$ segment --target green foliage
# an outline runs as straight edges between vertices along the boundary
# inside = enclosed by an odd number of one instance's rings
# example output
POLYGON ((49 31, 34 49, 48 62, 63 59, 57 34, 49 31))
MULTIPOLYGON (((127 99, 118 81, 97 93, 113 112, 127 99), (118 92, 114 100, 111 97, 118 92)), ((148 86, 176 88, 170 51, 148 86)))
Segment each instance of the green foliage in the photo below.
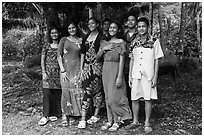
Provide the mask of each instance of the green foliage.
POLYGON ((26 58, 24 62, 24 67, 26 68, 30 68, 36 66, 40 66, 41 64, 41 55, 33 55, 35 56, 27 57, 26 58))
POLYGON ((23 59, 23 61, 26 57, 27 56, 39 55, 41 52, 41 51, 43 44, 41 35, 32 30, 27 30, 15 29, 11 29, 13 30, 9 30, 5 35, 3 39, 2 46, 3 54, 3 58, 19 57, 23 59))
POLYGON ((42 39, 41 35, 37 33, 37 34, 34 32, 33 32, 29 35, 27 35, 18 42, 19 44, 19 51, 21 55, 23 58, 24 59, 28 56, 39 55, 41 52, 43 44, 41 39, 42 39))
POLYGON ((8 57, 17 56, 18 50, 18 41, 25 36, 25 35, 26 34, 21 31, 17 29, 13 29, 11 30, 10 30, 6 33, 4 39, 3 37, 2 46, 2 51, 3 57, 8 57))
POLYGON ((2 73, 4 74, 8 74, 12 72, 14 72, 20 68, 19 66, 6 66, 2 68, 2 73))

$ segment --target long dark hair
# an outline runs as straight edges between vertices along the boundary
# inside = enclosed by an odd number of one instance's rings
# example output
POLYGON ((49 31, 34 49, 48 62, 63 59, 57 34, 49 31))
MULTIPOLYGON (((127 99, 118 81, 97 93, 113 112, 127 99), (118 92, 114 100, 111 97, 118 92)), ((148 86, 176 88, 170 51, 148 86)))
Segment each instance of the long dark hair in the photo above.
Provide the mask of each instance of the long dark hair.
POLYGON ((47 42, 51 44, 52 42, 51 34, 51 30, 56 29, 58 32, 58 42, 59 44, 60 36, 60 28, 58 27, 51 27, 48 29, 47 38, 47 42))
MULTIPOLYGON (((100 23, 98 19, 93 17, 92 17, 88 19, 87 25, 88 27, 88 23, 90 20, 94 20, 96 23, 97 24, 98 24, 97 30, 100 32, 99 26, 100 28, 100 23)), ((89 29, 88 35, 91 33, 89 29)))
MULTIPOLYGON (((68 28, 70 24, 73 24, 76 28, 77 29, 76 32, 76 36, 80 37, 80 34, 79 29, 77 23, 73 21, 69 21, 66 28, 67 28, 67 32, 68 30, 68 28)), ((69 32, 68 31, 68 36, 70 36, 69 32)))
MULTIPOLYGON (((122 27, 120 23, 118 21, 112 20, 114 21, 111 21, 109 26, 109 28, 112 23, 113 23, 117 25, 118 27, 118 31, 116 37, 119 39, 123 39, 124 41, 125 38, 123 32, 124 32, 122 27)), ((111 38, 111 37, 109 33, 108 34, 109 37, 108 40, 112 39, 111 38)))

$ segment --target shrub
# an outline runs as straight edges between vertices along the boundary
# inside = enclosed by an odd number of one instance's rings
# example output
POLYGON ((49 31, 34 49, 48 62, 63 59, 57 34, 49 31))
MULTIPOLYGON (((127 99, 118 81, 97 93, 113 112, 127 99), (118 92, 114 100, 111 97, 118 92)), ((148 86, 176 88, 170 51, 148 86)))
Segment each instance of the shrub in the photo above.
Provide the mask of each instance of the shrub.
POLYGON ((15 71, 19 69, 21 67, 17 66, 6 66, 2 68, 2 72, 3 74, 7 74, 15 71))
POLYGON ((9 30, 6 34, 5 37, 2 42, 2 51, 3 57, 7 57, 7 58, 9 57, 16 56, 18 52, 18 42, 21 38, 25 36, 25 35, 22 31, 15 29, 11 29, 13 30, 9 30))
POLYGON ((41 64, 41 55, 33 55, 35 56, 27 57, 26 58, 24 62, 24 67, 26 68, 30 68, 36 66, 40 66, 41 64))
POLYGON ((41 53, 41 50, 43 46, 43 39, 40 34, 33 30, 27 30, 14 29, 10 30, 5 34, 2 42, 3 58, 20 57, 24 60, 27 56, 38 55, 41 53))
POLYGON ((43 44, 41 35, 37 33, 36 34, 34 33, 30 34, 32 35, 27 35, 18 42, 19 44, 19 52, 23 59, 24 61, 26 58, 27 57, 38 55, 41 53, 42 48, 43 44))
POLYGON ((188 58, 183 58, 179 63, 178 65, 180 69, 181 72, 189 72, 194 71, 198 69, 198 63, 196 62, 197 61, 191 60, 188 58))
POLYGON ((31 69, 24 70, 24 72, 27 76, 28 77, 32 80, 42 80, 42 76, 40 67, 35 67, 31 69))

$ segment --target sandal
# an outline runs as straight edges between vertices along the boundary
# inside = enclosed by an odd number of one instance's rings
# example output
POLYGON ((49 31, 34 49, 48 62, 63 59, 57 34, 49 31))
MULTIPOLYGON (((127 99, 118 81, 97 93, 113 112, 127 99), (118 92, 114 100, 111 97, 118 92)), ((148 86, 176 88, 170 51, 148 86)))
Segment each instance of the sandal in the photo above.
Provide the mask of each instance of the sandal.
POLYGON ((63 127, 67 127, 68 126, 68 122, 64 120, 64 122, 63 120, 61 124, 63 127))
POLYGON ((105 123, 101 128, 101 130, 105 130, 109 128, 109 126, 110 128, 112 124, 109 122, 105 123))
POLYGON ((119 127, 120 126, 116 123, 114 123, 109 129, 109 131, 117 131, 119 127))
POLYGON ((148 134, 152 132, 153 130, 151 126, 149 125, 144 125, 144 130, 146 134, 148 134))
POLYGON ((43 126, 47 124, 49 120, 49 118, 43 117, 42 117, 38 123, 40 126, 43 126))
POLYGON ((93 116, 88 120, 87 121, 88 124, 92 124, 97 122, 101 119, 94 116, 93 116))
POLYGON ((82 120, 83 121, 79 121, 78 128, 83 129, 87 128, 86 127, 86 121, 82 120))
POLYGON ((49 119, 52 123, 53 122, 57 120, 58 118, 55 116, 50 116, 49 119))
POLYGON ((62 119, 62 123, 60 124, 64 127, 67 127, 68 125, 68 123, 66 115, 63 115, 62 119))
POLYGON ((137 122, 136 123, 132 123, 125 127, 125 129, 129 130, 130 129, 136 129, 137 127, 143 125, 141 123, 137 122))

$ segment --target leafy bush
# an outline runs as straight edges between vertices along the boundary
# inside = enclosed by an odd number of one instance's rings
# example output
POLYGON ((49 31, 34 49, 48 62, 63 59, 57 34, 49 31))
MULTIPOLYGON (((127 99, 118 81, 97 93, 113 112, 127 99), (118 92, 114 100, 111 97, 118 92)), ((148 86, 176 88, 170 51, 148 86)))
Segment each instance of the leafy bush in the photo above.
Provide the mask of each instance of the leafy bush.
POLYGON ((7 74, 15 71, 19 69, 21 67, 17 66, 6 66, 2 68, 2 72, 3 74, 7 74))
POLYGON ((41 64, 41 55, 33 55, 35 56, 27 57, 26 58, 24 62, 24 67, 26 68, 30 68, 36 66, 40 66, 41 64))
POLYGON ((14 29, 10 30, 5 34, 4 35, 2 43, 3 57, 4 58, 10 58, 14 56, 15 57, 20 57, 24 60, 27 56, 38 55, 41 53, 42 45, 43 47, 43 42, 42 38, 40 34, 33 30, 27 30, 14 29))
POLYGON ((188 58, 183 58, 179 63, 178 65, 180 69, 181 72, 189 72, 194 71, 198 69, 198 65, 199 65, 197 61, 196 60, 192 60, 188 58))
POLYGON ((36 66, 28 69, 24 69, 24 72, 26 75, 28 77, 32 80, 40 80, 38 81, 42 80, 41 67, 40 66, 36 66))
POLYGON ((38 55, 41 53, 42 47, 43 46, 42 42, 41 38, 42 39, 41 35, 37 33, 36 34, 34 33, 30 34, 32 35, 27 35, 18 42, 19 44, 19 52, 23 59, 24 61, 26 58, 27 57, 38 55))
POLYGON ((22 31, 15 29, 10 30, 8 31, 3 39, 2 44, 2 49, 3 57, 9 57, 16 56, 18 52, 18 42, 21 38, 25 36, 25 35, 22 31))

